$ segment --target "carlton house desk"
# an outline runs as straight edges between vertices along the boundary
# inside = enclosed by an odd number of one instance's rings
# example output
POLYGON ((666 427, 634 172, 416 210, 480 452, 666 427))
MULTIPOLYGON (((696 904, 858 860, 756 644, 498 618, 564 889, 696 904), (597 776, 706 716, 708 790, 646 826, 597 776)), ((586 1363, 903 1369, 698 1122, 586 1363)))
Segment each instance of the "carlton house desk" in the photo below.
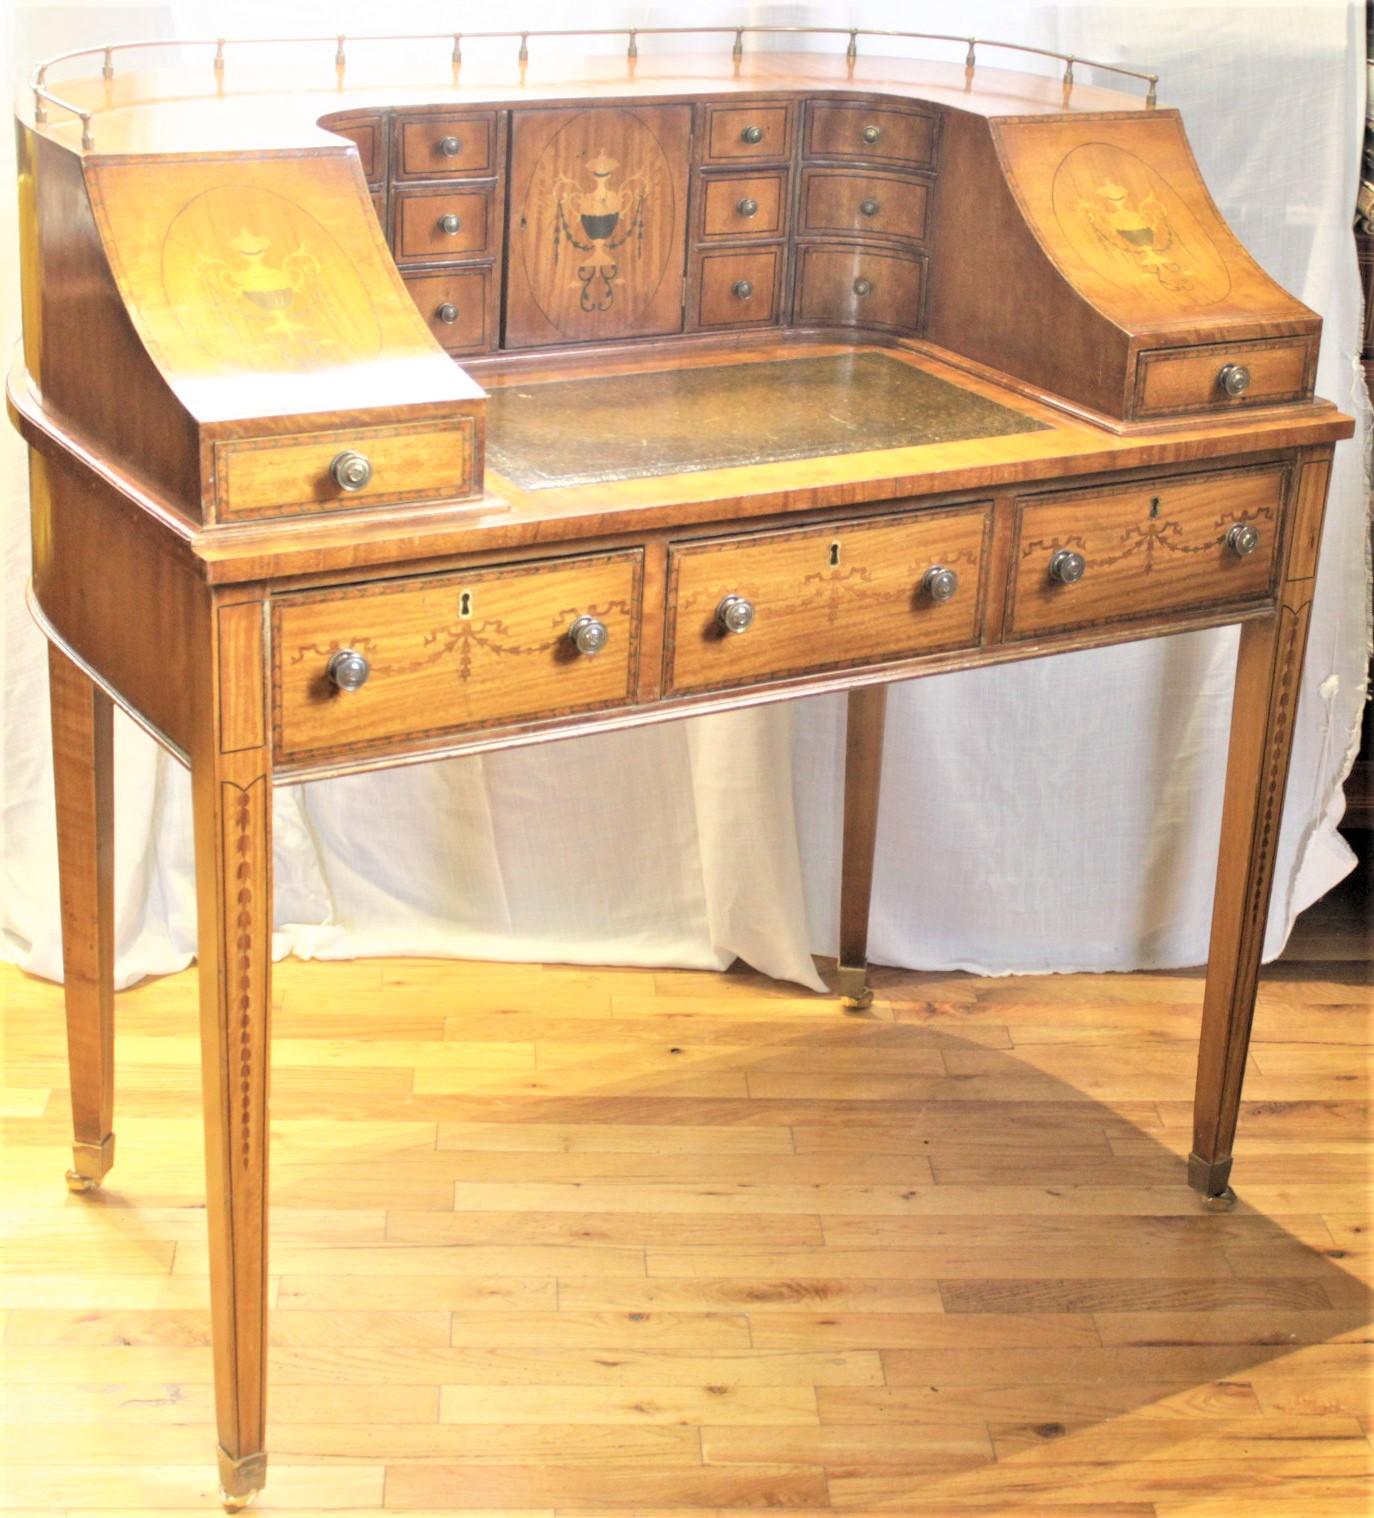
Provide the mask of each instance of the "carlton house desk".
POLYGON ((1321 320, 1266 277, 1217 213, 1174 112, 1140 73, 1122 94, 1079 82, 1067 57, 1050 77, 990 69, 983 42, 949 65, 869 55, 870 34, 840 31, 797 53, 731 27, 686 58, 649 33, 596 34, 599 57, 522 32, 421 38, 430 76, 387 80, 388 39, 182 44, 176 68, 136 73, 123 47, 97 48, 40 66, 19 118, 24 345, 8 386, 10 414, 30 446, 34 565, 31 606, 49 641, 75 1153, 72 1188, 96 1187, 112 1164, 112 703, 191 766, 195 838, 213 1336, 221 1486, 228 1506, 245 1504, 263 1481, 272 786, 841 689, 848 692, 839 992, 862 1005, 885 690, 890 681, 1238 622, 1241 628, 1188 1178, 1205 1199, 1225 1202, 1333 445, 1352 424, 1312 392, 1321 320))

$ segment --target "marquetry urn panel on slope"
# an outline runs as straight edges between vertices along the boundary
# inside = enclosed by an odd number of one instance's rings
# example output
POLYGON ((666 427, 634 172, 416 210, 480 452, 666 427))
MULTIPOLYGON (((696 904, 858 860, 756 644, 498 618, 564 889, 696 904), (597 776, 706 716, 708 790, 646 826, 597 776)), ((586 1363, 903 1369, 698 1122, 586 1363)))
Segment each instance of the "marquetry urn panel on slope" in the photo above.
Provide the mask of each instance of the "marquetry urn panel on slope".
POLYGON ((518 111, 513 114, 513 133, 506 347, 518 347, 671 333, 681 330, 691 109, 684 105, 659 107, 598 107, 569 111, 518 111))

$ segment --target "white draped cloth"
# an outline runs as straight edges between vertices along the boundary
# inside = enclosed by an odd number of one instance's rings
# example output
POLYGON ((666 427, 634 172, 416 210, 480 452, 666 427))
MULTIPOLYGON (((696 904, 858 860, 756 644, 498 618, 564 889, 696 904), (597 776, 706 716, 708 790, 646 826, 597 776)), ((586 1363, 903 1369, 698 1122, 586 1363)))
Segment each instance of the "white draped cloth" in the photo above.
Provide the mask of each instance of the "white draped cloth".
MULTIPOLYGON (((277 955, 414 955, 721 968, 738 956, 762 971, 819 989, 811 956, 836 951, 843 699, 830 696, 279 790, 275 837, 277 955)), ((870 949, 876 963, 990 973, 1192 965, 1205 959, 1236 641, 1231 628, 907 683, 891 690, 870 949)), ((740 21, 974 32, 1158 70, 1162 104, 1180 107, 1210 189, 1244 244, 1276 279, 1326 318, 1318 391, 1359 418, 1359 435, 1337 451, 1265 953, 1277 953, 1297 912, 1331 887, 1352 864, 1338 832, 1342 780, 1353 756, 1369 645, 1365 450, 1368 410, 1358 366, 1360 298, 1351 227, 1364 107, 1364 7, 1345 4, 941 4, 706 5, 685 18, 676 4, 602 5, 595 24, 740 21)), ((43 641, 22 605, 30 554, 23 447, 6 428, 0 448, 4 500, 0 952, 40 976, 60 978, 60 936, 43 641)), ((123 717, 116 719, 118 983, 186 966, 195 950, 188 776, 123 717)), ((227 27, 221 8, 204 3, 84 7, 31 3, 15 11, 14 68, 65 48, 132 36, 213 36, 227 27)), ((445 30, 494 24, 475 7, 392 3, 381 24, 372 5, 238 3, 230 33, 445 30)), ((13 347, 18 321, 14 186, 0 189, 1 316, 13 347)), ((578 24, 561 6, 524 0, 508 20, 532 28, 578 24)), ((924 44, 929 57, 961 57, 963 50, 924 44)), ((986 62, 1019 68, 1011 55, 983 55, 986 62)))

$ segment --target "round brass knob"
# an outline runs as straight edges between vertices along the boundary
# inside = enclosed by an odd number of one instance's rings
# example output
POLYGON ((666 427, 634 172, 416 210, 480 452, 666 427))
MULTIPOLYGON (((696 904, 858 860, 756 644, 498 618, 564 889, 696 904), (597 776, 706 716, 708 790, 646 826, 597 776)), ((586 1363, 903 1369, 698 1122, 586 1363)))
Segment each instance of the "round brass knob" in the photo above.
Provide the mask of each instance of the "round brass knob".
POLYGON ((577 618, 569 629, 568 638, 577 653, 589 656, 596 655, 605 648, 609 639, 609 631, 604 623, 589 615, 582 615, 577 618))
POLYGON ((451 157, 458 156, 462 151, 462 140, 456 136, 449 135, 442 138, 438 145, 440 153, 444 156, 451 157))
POLYGON ((921 589, 933 602, 942 603, 951 600, 958 590, 958 576, 955 570, 942 566, 936 565, 927 570, 921 582, 921 589))
POLYGON ((865 143, 871 145, 875 144, 879 141, 881 134, 880 127, 871 124, 865 126, 862 130, 862 138, 865 143))
POLYGON ((749 300, 754 292, 754 287, 751 281, 742 278, 733 285, 733 293, 741 300, 749 300))
POLYGON ((1229 397, 1236 398, 1243 396, 1249 388, 1251 381, 1251 373, 1247 366, 1229 363, 1222 367, 1218 374, 1218 383, 1223 392, 1229 397))
POLYGON ((335 456, 330 465, 330 473, 339 487, 345 491, 352 492, 360 490, 368 484, 372 476, 372 467, 369 460, 362 454, 351 450, 347 450, 335 456))
POLYGON ((757 214, 758 204, 756 200, 750 197, 744 197, 737 202, 736 209, 739 215, 746 218, 751 218, 757 214))
POLYGON ((340 691, 353 692, 361 688, 366 682, 370 673, 369 661, 363 654, 351 649, 342 649, 332 654, 327 665, 327 676, 340 691))
POLYGON ((763 128, 752 124, 745 127, 740 134, 742 142, 752 145, 757 145, 762 141, 764 134, 763 128))
POLYGON ((1228 548, 1238 557, 1247 557, 1259 547, 1261 536, 1259 530, 1251 524, 1243 523, 1236 523, 1228 531, 1225 541, 1228 548))
POLYGON ((1086 562, 1084 556, 1072 550, 1060 549, 1053 554, 1049 564, 1049 577, 1055 582, 1066 585, 1075 583, 1083 577, 1086 567, 1086 562))
POLYGON ((457 322, 460 313, 457 306, 449 302, 445 302, 438 306, 435 313, 436 318, 442 323, 451 325, 457 322))
POLYGON ((875 199, 869 198, 860 202, 859 209, 862 215, 870 218, 878 214, 880 207, 878 202, 875 199))
POLYGON ((447 235, 456 235, 461 231, 462 225, 461 217, 454 213, 446 213, 438 219, 437 227, 447 235))
POLYGON ((747 631, 755 620, 755 607, 748 599, 737 595, 727 595, 716 609, 716 622, 723 631, 732 634, 741 634, 747 631))
POLYGON ((852 288, 855 295, 862 298, 871 294, 874 287, 872 281, 865 277, 859 277, 854 280, 852 288))

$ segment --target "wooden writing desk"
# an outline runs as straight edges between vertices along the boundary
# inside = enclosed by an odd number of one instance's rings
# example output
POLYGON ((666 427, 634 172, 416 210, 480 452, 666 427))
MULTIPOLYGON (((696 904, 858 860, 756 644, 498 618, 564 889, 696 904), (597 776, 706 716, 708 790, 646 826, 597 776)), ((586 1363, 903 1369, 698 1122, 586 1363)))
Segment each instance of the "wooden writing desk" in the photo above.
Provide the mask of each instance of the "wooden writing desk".
POLYGON ((629 56, 540 66, 539 43, 482 65, 453 38, 451 79, 406 85, 356 77, 339 41, 336 80, 221 44, 201 76, 124 74, 122 53, 94 50, 103 75, 58 86, 39 74, 34 119, 20 119, 25 339, 9 406, 31 449, 35 614, 49 636, 77 1190, 98 1185, 112 1163, 112 711, 115 701, 191 767, 197 864, 211 1280, 221 1483, 229 1506, 243 1505, 264 1482, 265 1243, 272 785, 838 689, 849 691, 839 990, 861 1004, 886 684, 896 679, 1237 622, 1242 624, 1189 1174, 1204 1198, 1225 1201, 1333 445, 1352 424, 1311 394, 1320 322, 1253 264, 1208 199, 1174 111, 1077 83, 961 67, 844 56, 746 52, 699 58, 629 56))

